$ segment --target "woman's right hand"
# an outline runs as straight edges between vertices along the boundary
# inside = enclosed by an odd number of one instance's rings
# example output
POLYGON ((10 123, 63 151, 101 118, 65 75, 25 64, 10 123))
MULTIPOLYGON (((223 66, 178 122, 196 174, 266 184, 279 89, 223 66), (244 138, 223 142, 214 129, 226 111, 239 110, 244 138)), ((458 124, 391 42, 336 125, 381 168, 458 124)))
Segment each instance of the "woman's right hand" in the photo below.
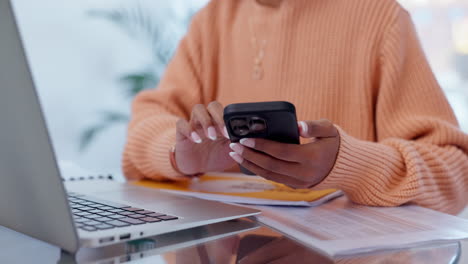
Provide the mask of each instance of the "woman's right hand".
POLYGON ((223 171, 232 167, 237 163, 229 156, 230 149, 229 146, 230 141, 224 124, 223 115, 223 107, 218 101, 213 101, 206 107, 201 104, 195 105, 192 110, 190 120, 180 119, 177 123, 177 133, 175 149, 175 159, 178 170, 187 175, 195 175, 193 174, 215 171, 223 171))

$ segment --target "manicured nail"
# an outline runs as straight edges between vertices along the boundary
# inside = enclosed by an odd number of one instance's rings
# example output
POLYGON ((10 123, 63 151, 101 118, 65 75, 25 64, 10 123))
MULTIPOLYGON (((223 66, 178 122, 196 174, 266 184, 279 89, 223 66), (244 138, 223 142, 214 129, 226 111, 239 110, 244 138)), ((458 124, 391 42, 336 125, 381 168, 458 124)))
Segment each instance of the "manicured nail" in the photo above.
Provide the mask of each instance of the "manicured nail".
POLYGON ((240 155, 242 155, 244 148, 242 145, 236 143, 232 143, 229 145, 231 149, 235 152, 240 155))
POLYGON ((229 135, 226 127, 224 127, 223 131, 223 135, 228 139, 229 139, 229 135))
POLYGON ((244 159, 241 156, 234 152, 230 152, 229 154, 233 160, 234 160, 238 163, 240 164, 243 163, 244 159))
POLYGON ((191 133, 191 137, 194 142, 198 144, 203 142, 202 141, 202 140, 198 134, 199 133, 196 133, 195 131, 191 133))
POLYGON ((208 138, 209 138, 214 141, 215 140, 217 139, 216 129, 214 127, 210 126, 207 130, 208 130, 208 138))
POLYGON ((298 124, 301 128, 303 135, 307 135, 308 133, 308 126, 304 121, 300 121, 299 123, 298 121, 298 124))
POLYGON ((255 140, 250 138, 244 138, 240 140, 240 144, 241 144, 248 147, 253 148, 255 147, 255 140))

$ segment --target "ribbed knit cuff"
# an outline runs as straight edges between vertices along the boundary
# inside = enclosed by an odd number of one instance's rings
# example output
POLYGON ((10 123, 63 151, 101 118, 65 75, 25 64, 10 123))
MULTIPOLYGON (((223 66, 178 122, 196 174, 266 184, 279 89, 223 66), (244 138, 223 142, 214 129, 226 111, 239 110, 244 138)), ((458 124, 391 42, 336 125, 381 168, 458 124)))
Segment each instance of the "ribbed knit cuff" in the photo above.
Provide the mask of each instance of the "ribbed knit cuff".
MULTIPOLYGON (((382 191, 386 190, 391 184, 393 173, 388 169, 398 164, 402 164, 401 155, 397 150, 387 145, 370 142, 357 139, 349 135, 342 129, 337 127, 340 134, 340 143, 339 152, 333 168, 327 177, 319 184, 313 187, 313 189, 324 189, 333 188, 342 190, 351 200, 360 203, 370 205, 393 205, 395 201, 390 198, 390 194, 383 194, 382 191)), ((413 183, 409 182, 406 190, 401 193, 403 197, 405 192, 417 189, 417 182, 413 183)))
POLYGON ((148 155, 154 159, 154 165, 164 178, 175 180, 186 180, 187 176, 184 175, 179 172, 173 166, 170 159, 170 152, 176 141, 176 133, 175 129, 168 129, 160 134, 157 139, 150 143, 148 150, 148 155))
POLYGON ((132 129, 130 141, 131 141, 127 150, 132 162, 145 177, 152 179, 159 180, 163 179, 180 180, 186 179, 187 177, 179 173, 172 165, 170 159, 170 151, 176 141, 176 131, 175 124, 177 120, 177 117, 171 116, 160 116, 156 119, 148 119, 138 126, 132 129))

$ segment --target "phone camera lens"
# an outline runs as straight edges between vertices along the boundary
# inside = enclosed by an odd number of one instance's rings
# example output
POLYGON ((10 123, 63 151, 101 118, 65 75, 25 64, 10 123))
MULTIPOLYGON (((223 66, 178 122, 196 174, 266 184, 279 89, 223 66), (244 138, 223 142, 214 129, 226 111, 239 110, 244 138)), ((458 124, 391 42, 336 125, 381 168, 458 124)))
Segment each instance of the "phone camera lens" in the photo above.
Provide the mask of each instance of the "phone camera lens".
POLYGON ((252 117, 249 123, 250 129, 250 130, 255 133, 260 133, 266 130, 266 124, 265 120, 262 119, 257 117, 252 117))
POLYGON ((235 133, 240 136, 244 136, 249 134, 249 130, 250 131, 248 126, 244 126, 240 127, 236 127, 234 130, 235 133))
POLYGON ((246 118, 235 118, 230 121, 230 124, 234 134, 237 136, 241 136, 240 137, 248 135, 250 131, 247 120, 246 118))
POLYGON ((241 117, 234 118, 230 120, 230 126, 234 135, 238 137, 244 137, 250 134, 260 134, 265 132, 267 128, 265 120, 259 117, 254 116, 252 117, 245 117, 239 118, 241 117))

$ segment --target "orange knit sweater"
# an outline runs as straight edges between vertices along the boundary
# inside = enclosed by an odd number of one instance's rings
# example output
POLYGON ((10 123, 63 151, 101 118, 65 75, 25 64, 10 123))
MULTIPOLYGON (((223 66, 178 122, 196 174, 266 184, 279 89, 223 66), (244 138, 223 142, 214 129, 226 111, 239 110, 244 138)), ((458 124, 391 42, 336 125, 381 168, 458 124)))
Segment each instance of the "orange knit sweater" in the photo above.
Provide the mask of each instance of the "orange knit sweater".
POLYGON ((453 113, 427 62, 408 13, 393 0, 285 0, 277 7, 262 6, 254 0, 213 0, 195 16, 186 37, 182 41, 158 88, 142 92, 136 98, 133 105, 133 115, 128 132, 128 139, 123 158, 123 170, 128 179, 142 179, 181 178, 170 164, 169 150, 175 142, 175 123, 180 118, 188 118, 193 106, 200 103, 205 104, 217 99, 224 105, 241 102, 285 100, 295 104, 299 120, 329 119, 340 127, 341 145, 334 168, 324 181, 315 188, 337 188, 343 190, 353 202, 367 205, 394 206, 410 202, 450 213, 456 213, 464 207, 468 197, 468 136, 459 129, 453 113), (259 80, 252 78, 254 58, 259 52, 252 45, 252 34, 259 39, 266 39, 263 77, 259 80))

